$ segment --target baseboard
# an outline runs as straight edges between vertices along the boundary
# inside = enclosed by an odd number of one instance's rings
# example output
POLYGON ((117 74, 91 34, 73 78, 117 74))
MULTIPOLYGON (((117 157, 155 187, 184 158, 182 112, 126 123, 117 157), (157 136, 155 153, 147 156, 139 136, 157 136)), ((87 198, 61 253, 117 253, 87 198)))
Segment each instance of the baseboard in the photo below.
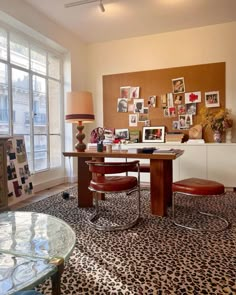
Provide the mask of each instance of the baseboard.
POLYGON ((42 183, 35 185, 34 186, 34 193, 44 190, 48 189, 55 186, 68 182, 68 180, 63 177, 64 178, 60 178, 53 180, 51 180, 47 182, 42 183))

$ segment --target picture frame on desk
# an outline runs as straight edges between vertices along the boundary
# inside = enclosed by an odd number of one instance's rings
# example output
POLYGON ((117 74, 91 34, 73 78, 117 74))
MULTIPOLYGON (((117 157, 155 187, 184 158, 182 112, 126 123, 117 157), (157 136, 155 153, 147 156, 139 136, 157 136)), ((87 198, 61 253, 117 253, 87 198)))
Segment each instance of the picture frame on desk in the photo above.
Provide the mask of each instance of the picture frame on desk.
POLYGON ((128 141, 129 137, 129 129, 115 129, 115 137, 119 139, 127 139, 128 141))
POLYGON ((144 126, 142 132, 142 142, 160 143, 164 143, 165 141, 165 126, 147 126, 149 127, 144 126))

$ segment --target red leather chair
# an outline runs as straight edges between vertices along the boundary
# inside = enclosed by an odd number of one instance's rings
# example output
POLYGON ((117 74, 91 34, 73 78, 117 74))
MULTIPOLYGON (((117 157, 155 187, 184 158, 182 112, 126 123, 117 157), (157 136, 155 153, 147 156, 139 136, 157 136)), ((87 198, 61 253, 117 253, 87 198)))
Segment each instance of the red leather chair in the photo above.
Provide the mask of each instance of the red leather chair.
POLYGON ((89 161, 85 162, 89 165, 89 171, 92 172, 92 178, 90 182, 89 189, 90 191, 95 192, 95 213, 90 217, 89 221, 96 229, 101 230, 109 231, 114 230, 122 230, 130 228, 134 226, 138 221, 140 217, 140 181, 139 160, 127 162, 103 162, 89 161), (106 225, 98 223, 98 219, 102 216, 99 211, 98 193, 124 193, 128 196, 135 191, 137 198, 137 210, 136 215, 129 220, 123 224, 112 224, 106 225), (137 169, 138 176, 118 175, 131 170, 132 169, 137 169))
POLYGON ((174 224, 181 227, 188 229, 195 230, 206 230, 214 232, 225 230, 230 225, 226 218, 207 212, 199 210, 198 211, 200 214, 212 217, 220 220, 223 222, 223 226, 219 229, 214 229, 216 228, 210 229, 198 228, 194 226, 187 226, 187 225, 177 221, 175 213, 176 209, 176 200, 179 194, 183 194, 190 197, 193 196, 198 196, 204 198, 206 196, 220 195, 224 194, 225 190, 224 185, 220 183, 215 181, 197 178, 187 178, 189 179, 184 179, 173 183, 172 186, 173 195, 172 202, 172 216, 174 224))

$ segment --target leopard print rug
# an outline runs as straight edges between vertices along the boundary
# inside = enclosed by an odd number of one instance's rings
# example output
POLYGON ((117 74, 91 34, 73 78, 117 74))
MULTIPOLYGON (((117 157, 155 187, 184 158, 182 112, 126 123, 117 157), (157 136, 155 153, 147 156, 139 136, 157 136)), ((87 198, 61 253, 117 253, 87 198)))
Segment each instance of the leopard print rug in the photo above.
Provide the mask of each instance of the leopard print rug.
MULTIPOLYGON (((174 225, 171 219, 171 211, 167 211, 169 216, 161 218, 150 214, 150 196, 148 190, 143 190, 141 198, 141 218, 139 223, 131 229, 122 231, 110 232, 97 231, 87 223, 87 219, 93 212, 94 208, 77 208, 77 188, 73 187, 67 190, 71 197, 67 200, 63 199, 61 193, 23 208, 20 210, 40 212, 53 215, 68 222, 76 232, 77 240, 74 251, 66 265, 61 282, 61 288, 62 294, 107 294, 123 294, 127 295, 156 294, 164 295, 207 294, 221 295, 225 294, 236 295, 236 193, 228 192, 223 196, 204 197, 204 208, 218 212, 227 218, 231 225, 227 230, 217 233, 187 230, 174 225)), ((112 218, 117 211, 116 218, 122 221, 135 213, 134 197, 108 195, 101 205, 101 214, 104 214, 103 219, 112 218)), ((191 211, 196 203, 188 197, 179 195, 177 207, 177 218, 184 219, 189 223, 197 221, 197 226, 221 227, 223 225, 214 219, 209 221, 191 211)), ((43 284, 36 289, 44 294, 51 294, 50 279, 43 284)))

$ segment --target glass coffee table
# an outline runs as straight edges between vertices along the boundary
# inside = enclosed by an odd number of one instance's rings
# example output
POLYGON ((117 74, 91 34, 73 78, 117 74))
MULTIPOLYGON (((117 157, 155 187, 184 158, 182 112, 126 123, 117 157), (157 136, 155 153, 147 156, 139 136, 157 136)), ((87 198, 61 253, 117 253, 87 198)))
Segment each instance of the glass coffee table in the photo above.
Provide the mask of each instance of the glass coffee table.
POLYGON ((5 212, 0 214, 0 294, 13 294, 18 291, 31 289, 44 281, 51 276, 52 283, 52 295, 60 295, 60 280, 64 267, 64 262, 68 260, 74 248, 76 240, 75 232, 66 222, 53 216, 40 213, 30 212, 5 212))

